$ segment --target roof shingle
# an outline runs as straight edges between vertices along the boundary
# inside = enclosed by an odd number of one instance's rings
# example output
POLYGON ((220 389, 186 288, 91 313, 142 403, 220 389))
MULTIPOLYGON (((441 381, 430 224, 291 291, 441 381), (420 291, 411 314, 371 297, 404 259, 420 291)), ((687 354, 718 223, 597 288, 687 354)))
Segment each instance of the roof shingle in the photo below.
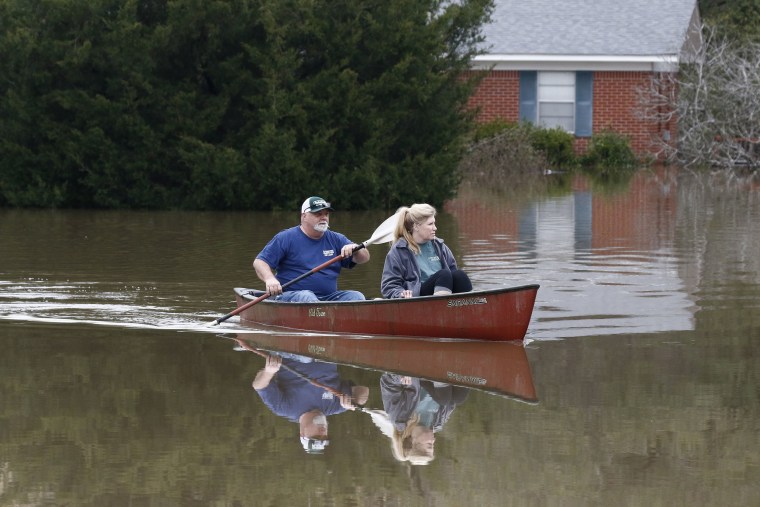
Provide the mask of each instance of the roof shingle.
POLYGON ((696 0, 496 0, 491 24, 484 26, 486 52, 493 55, 595 55, 618 56, 678 55, 683 45, 693 16, 698 16, 696 0))

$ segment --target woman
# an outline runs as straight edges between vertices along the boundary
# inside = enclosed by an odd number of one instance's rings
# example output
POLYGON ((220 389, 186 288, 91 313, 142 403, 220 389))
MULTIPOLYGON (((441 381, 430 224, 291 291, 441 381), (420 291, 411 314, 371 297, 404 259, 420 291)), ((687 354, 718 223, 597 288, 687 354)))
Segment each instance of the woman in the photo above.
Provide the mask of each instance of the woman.
POLYGON ((380 385, 383 405, 389 423, 393 426, 388 435, 391 439, 391 448, 394 456, 398 461, 409 462, 413 465, 426 465, 434 459, 435 451, 435 434, 442 429, 456 408, 466 400, 469 392, 467 388, 386 372, 381 376, 380 385))
POLYGON ((381 293, 386 298, 407 298, 419 296, 440 295, 472 291, 472 286, 467 274, 458 269, 455 259, 451 251, 440 238, 436 238, 435 208, 427 204, 414 204, 410 207, 399 208, 399 219, 394 232, 394 243, 386 257, 381 282, 381 293))

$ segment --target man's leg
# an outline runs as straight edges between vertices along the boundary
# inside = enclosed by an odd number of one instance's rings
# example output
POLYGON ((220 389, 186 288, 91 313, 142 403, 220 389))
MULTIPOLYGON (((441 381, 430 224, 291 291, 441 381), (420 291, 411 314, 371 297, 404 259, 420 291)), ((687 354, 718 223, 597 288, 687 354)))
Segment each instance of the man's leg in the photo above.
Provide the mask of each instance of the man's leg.
POLYGON ((307 290, 299 290, 297 291, 288 291, 284 293, 277 297, 277 301, 288 302, 318 302, 319 300, 315 294, 311 291, 307 290))
POLYGON ((365 300, 364 296, 361 292, 352 290, 340 290, 322 298, 322 301, 358 301, 365 300))

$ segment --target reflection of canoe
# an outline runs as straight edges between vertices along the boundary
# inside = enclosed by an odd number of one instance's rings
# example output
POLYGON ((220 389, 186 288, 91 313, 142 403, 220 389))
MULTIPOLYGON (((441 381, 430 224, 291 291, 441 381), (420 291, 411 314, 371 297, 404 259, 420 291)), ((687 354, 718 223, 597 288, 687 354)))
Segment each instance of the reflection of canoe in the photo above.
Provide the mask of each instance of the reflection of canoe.
POLYGON ((337 336, 299 334, 241 333, 236 338, 253 348, 298 354, 330 362, 395 373, 477 389, 533 403, 537 399, 530 368, 525 349, 520 343, 500 343, 480 341, 441 341, 379 336, 366 339, 337 336))
MULTIPOLYGON (((441 296, 431 296, 406 299, 380 299, 352 302, 284 303, 264 300, 240 312, 241 323, 253 323, 283 328, 322 332, 397 336, 471 339, 497 341, 522 340, 527 330, 539 285, 524 286, 441 296)), ((237 287, 236 292, 237 307, 241 307, 263 293, 237 287)))

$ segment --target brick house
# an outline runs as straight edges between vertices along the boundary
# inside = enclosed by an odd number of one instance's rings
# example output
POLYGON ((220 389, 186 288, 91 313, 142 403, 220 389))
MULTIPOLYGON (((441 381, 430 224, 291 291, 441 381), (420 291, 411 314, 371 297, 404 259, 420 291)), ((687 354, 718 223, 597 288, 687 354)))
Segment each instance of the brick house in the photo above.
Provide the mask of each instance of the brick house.
POLYGON ((608 129, 629 137, 634 151, 641 155, 654 153, 653 139, 675 140, 675 122, 655 124, 638 119, 635 111, 638 105, 637 89, 662 73, 675 73, 680 63, 687 61, 701 42, 701 22, 696 0, 496 0, 491 22, 483 28, 486 52, 474 59, 472 69, 487 73, 469 104, 479 109, 478 121, 485 122, 499 118, 511 121, 525 120, 550 128, 558 126, 576 135, 576 151, 583 151, 592 135, 608 129))

